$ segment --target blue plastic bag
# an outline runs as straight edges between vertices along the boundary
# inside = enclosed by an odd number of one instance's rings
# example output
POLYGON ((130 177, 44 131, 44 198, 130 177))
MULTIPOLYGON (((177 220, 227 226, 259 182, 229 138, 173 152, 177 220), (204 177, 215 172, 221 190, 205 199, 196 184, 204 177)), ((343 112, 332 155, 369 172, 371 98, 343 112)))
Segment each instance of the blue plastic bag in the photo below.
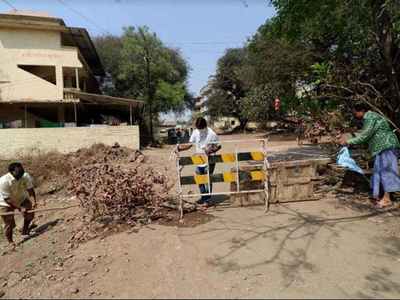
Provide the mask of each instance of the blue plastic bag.
POLYGON ((349 147, 343 147, 339 152, 337 156, 337 165, 347 168, 355 172, 362 174, 364 174, 363 170, 359 167, 355 161, 351 158, 349 149, 347 148, 349 147))

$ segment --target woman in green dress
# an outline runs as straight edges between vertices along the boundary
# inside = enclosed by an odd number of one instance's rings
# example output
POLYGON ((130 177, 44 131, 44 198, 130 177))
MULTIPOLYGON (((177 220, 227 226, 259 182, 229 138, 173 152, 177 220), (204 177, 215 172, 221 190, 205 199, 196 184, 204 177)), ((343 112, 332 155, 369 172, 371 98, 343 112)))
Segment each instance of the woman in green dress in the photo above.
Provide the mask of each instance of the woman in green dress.
POLYGON ((353 112, 354 116, 358 119, 363 120, 363 128, 354 138, 348 139, 344 136, 341 137, 340 142, 341 145, 351 145, 368 144, 370 152, 374 158, 374 166, 371 184, 373 196, 377 201, 376 206, 380 208, 386 207, 392 204, 390 194, 391 193, 400 191, 400 179, 398 167, 398 158, 400 147, 399 140, 386 119, 379 114, 369 110, 365 105, 359 104, 354 107, 353 112))

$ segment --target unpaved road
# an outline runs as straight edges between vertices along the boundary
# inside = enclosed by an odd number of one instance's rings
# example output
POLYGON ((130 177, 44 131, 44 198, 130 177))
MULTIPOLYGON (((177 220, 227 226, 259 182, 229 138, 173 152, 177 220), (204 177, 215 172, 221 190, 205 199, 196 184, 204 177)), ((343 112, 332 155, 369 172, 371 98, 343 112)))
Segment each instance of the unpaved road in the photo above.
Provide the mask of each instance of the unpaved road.
MULTIPOLYGON (((273 205, 267 215, 260 206, 236 208, 220 207, 210 209, 206 216, 199 215, 195 223, 189 217, 185 226, 150 225, 138 230, 111 235, 101 240, 97 238, 69 251, 66 243, 70 229, 76 221, 70 219, 74 211, 52 213, 40 220, 38 224, 51 224, 40 235, 22 245, 17 253, 0 257, 0 289, 6 293, 5 297, 12 298, 173 298, 381 298, 400 298, 400 250, 399 215, 397 211, 379 214, 363 209, 355 209, 346 199, 342 200, 329 196, 319 201, 273 205)), ((151 150, 146 153, 155 163, 173 170, 173 162, 166 160, 169 150, 151 150)), ((281 150, 293 146, 293 142, 273 142, 270 149, 281 150)))
POLYGON ((215 217, 210 222, 191 228, 151 226, 133 234, 124 233, 107 238, 104 243, 91 242, 83 246, 79 252, 108 254, 106 263, 111 269, 109 273, 91 273, 88 279, 94 280, 96 289, 105 297, 130 298, 308 298, 400 298, 400 242, 398 238, 388 236, 385 231, 388 225, 383 219, 394 218, 398 222, 398 217, 385 216, 368 218, 368 214, 356 213, 350 209, 338 206, 336 200, 274 206, 269 214, 265 215, 261 207, 247 208, 235 208, 211 211, 211 215, 215 217))

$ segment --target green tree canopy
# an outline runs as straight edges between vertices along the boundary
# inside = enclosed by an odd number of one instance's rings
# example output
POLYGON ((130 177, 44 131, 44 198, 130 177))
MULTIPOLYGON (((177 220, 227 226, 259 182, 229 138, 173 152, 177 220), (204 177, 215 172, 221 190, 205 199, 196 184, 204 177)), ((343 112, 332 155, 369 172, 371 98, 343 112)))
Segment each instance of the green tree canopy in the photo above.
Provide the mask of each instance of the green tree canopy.
MULTIPOLYGON (((324 115, 327 110, 348 109, 354 101, 362 101, 370 103, 373 108, 383 111, 391 120, 400 125, 400 30, 400 0, 357 0, 353 1, 339 0, 270 0, 276 11, 276 15, 261 26, 242 50, 244 58, 234 72, 228 72, 230 80, 226 83, 219 62, 216 74, 208 85, 214 93, 214 98, 221 102, 228 103, 227 107, 241 108, 236 112, 244 118, 262 121, 276 116, 272 108, 274 98, 279 97, 282 104, 282 114, 319 114, 324 115), (234 78, 239 80, 241 89, 240 100, 234 107, 225 93, 230 90, 231 74, 235 74, 234 78)), ((210 101, 211 114, 216 110, 220 114, 233 115, 229 109, 226 113, 215 100, 214 109, 210 101)), ((219 61, 226 61, 229 56, 229 51, 219 61)))
POLYGON ((115 95, 129 97, 139 99, 145 101, 149 124, 152 137, 153 121, 160 112, 179 111, 183 109, 187 106, 193 105, 192 97, 188 91, 187 84, 187 79, 189 71, 189 66, 182 56, 178 49, 174 49, 166 47, 156 34, 151 32, 148 27, 126 27, 121 37, 110 36, 100 37, 95 40, 96 45, 105 67, 106 71, 112 78, 112 83, 104 89, 115 95))
POLYGON ((247 88, 245 85, 243 78, 243 69, 247 63, 247 48, 234 48, 232 49, 228 49, 224 55, 218 61, 216 74, 210 78, 209 82, 203 94, 207 98, 208 112, 212 118, 216 118, 224 116, 235 117, 239 119, 242 128, 247 124, 247 117, 242 112, 242 103, 247 92, 247 88))

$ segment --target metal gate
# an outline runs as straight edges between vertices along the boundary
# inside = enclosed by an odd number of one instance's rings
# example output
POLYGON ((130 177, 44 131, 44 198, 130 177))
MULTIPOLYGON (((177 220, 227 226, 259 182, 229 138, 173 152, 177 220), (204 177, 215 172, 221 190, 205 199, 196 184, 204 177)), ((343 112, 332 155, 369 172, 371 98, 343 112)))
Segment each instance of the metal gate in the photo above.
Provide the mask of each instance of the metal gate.
POLYGON ((188 156, 181 156, 179 152, 175 150, 176 160, 176 166, 178 177, 177 191, 179 202, 180 219, 183 220, 183 204, 185 198, 189 198, 205 196, 256 193, 265 192, 265 211, 267 212, 269 208, 270 191, 268 170, 270 165, 269 164, 267 154, 267 139, 254 139, 252 140, 235 140, 214 142, 209 144, 235 144, 235 150, 230 153, 226 153, 216 154, 208 156, 204 154, 195 154, 188 156), (194 174, 190 176, 182 176, 182 170, 188 166, 197 166, 201 165, 207 165, 207 174, 194 174), (235 183, 236 190, 224 192, 212 192, 210 185, 214 183, 235 183), (210 174, 210 164, 234 164, 235 166, 231 171, 214 174, 210 174), (187 185, 207 185, 208 189, 208 193, 184 193, 182 187, 187 185), (251 181, 263 183, 261 188, 247 190, 241 189, 241 183, 251 181), (257 145, 258 151, 239 151, 239 143, 251 143, 257 145), (247 168, 246 171, 241 171, 241 165, 244 162, 251 163, 251 169, 247 168))

